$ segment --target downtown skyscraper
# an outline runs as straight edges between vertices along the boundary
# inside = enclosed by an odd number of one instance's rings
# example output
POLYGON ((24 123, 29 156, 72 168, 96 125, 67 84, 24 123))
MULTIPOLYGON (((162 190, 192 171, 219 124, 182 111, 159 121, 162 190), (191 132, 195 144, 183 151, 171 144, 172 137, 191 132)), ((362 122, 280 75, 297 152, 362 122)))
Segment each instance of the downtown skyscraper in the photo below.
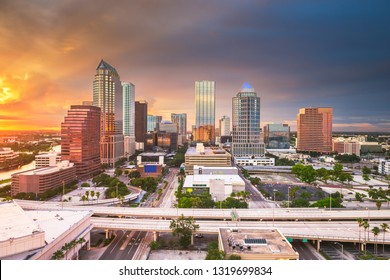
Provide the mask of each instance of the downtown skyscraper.
POLYGON ((68 160, 74 163, 76 168, 76 174, 79 179, 90 178, 99 173, 101 169, 100 158, 100 133, 101 111, 98 107, 86 105, 72 105, 61 126, 61 156, 62 160, 68 160))
POLYGON ((220 136, 230 136, 230 117, 228 116, 222 116, 222 117, 219 121, 220 136))
POLYGON ((174 123, 178 124, 178 132, 179 136, 177 137, 181 138, 179 140, 179 144, 185 143, 186 142, 187 126, 187 115, 188 114, 184 113, 179 114, 171 113, 171 119, 172 123, 174 123))
POLYGON ((332 152, 332 127, 333 109, 328 107, 323 108, 300 108, 297 117, 297 150, 302 151, 328 153, 332 152))
POLYGON ((124 155, 127 157, 133 155, 135 152, 135 85, 131 83, 127 82, 122 82, 123 94, 123 124, 124 146, 124 155))
POLYGON ((208 81, 205 80, 201 81, 195 81, 195 101, 196 121, 195 128, 193 132, 194 140, 196 142, 202 142, 215 143, 215 115, 216 85, 215 81, 208 81))
POLYGON ((238 93, 232 100, 232 154, 236 157, 259 157, 264 156, 264 144, 260 134, 260 99, 251 84, 245 83, 238 93))
POLYGON ((102 59, 97 68, 93 84, 93 105, 97 107, 101 108, 100 155, 102 164, 107 164, 114 167, 115 162, 124 156, 123 118, 123 92, 119 74, 117 73, 116 69, 103 60, 102 59))

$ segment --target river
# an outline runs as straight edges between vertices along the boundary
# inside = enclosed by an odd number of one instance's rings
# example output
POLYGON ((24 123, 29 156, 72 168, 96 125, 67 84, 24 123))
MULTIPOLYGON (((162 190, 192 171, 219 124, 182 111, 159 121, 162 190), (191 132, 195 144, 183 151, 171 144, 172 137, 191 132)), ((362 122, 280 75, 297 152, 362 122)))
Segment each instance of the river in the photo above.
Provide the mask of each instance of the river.
MULTIPOLYGON (((32 162, 26 165, 24 165, 20 168, 15 169, 2 172, 0 172, 0 180, 9 179, 10 179, 12 174, 19 172, 30 170, 35 168, 35 161, 32 162)), ((61 151, 61 145, 58 145, 53 148, 53 149, 55 152, 60 153, 61 151)))

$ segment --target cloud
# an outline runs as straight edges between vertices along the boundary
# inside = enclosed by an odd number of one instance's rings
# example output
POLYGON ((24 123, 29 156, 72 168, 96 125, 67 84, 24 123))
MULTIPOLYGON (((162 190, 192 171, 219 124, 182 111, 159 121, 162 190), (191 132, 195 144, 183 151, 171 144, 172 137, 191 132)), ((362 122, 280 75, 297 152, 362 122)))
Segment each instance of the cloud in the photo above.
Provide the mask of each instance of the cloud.
MULTIPOLYGON (((15 78, 8 90, 0 87, 0 105, 0 115, 15 116, 19 114, 26 120, 40 119, 39 124, 53 126, 60 123, 67 106, 92 98, 92 82, 98 62, 102 57, 117 69, 123 81, 133 82, 136 86, 136 99, 147 99, 153 114, 169 115, 169 112, 188 112, 188 127, 194 120, 194 81, 206 79, 217 81, 217 116, 231 115, 231 99, 246 80, 253 85, 261 99, 261 122, 279 122, 294 118, 301 107, 330 106, 334 108, 334 117, 345 120, 349 117, 362 117, 359 123, 376 123, 378 119, 390 120, 388 107, 390 84, 388 77, 390 72, 390 20, 386 12, 390 7, 389 1, 379 1, 374 5, 362 0, 351 1, 255 1, 201 0, 197 1, 119 0, 113 4, 109 1, 97 0, 91 1, 1 0, 0 5, 0 77, 31 74, 30 85, 15 78), (35 109, 41 106, 41 112, 35 109)), ((389 127, 376 125, 384 130, 389 127)))

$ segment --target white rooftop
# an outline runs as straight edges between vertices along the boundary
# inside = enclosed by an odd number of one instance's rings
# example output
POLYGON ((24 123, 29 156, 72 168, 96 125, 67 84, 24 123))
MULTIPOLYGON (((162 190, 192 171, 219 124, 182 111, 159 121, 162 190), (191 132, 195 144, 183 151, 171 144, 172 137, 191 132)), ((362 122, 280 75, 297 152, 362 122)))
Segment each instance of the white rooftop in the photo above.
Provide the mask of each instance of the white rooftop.
POLYGON ((197 151, 195 147, 189 147, 186 152, 186 155, 194 156, 198 155, 199 156, 224 156, 229 155, 229 153, 222 149, 213 149, 206 147, 204 148, 204 152, 200 153, 202 152, 197 151))
POLYGON ((211 180, 224 180, 224 184, 227 185, 235 184, 239 183, 244 185, 245 183, 242 178, 238 175, 227 175, 223 174, 213 175, 206 174, 202 174, 200 175, 187 175, 183 186, 185 188, 192 188, 194 183, 195 184, 202 183, 206 184, 211 180))
POLYGON ((60 170, 72 168, 74 165, 74 163, 68 163, 60 163, 56 166, 49 167, 45 167, 29 170, 13 174, 16 175, 42 175, 49 174, 60 171, 60 170))
POLYGON ((67 211, 63 210, 49 211, 24 211, 16 202, 5 202, 0 204, 0 241, 4 241, 12 238, 16 238, 31 235, 35 231, 45 231, 45 242, 50 243, 74 225, 87 216, 91 215, 91 211, 67 211))
POLYGON ((0 203, 0 241, 5 241, 11 238, 17 238, 26 236, 31 235, 35 231, 40 231, 38 224, 33 221, 29 216, 25 214, 24 210, 17 204, 11 201, 12 202, 6 202, 0 203))
POLYGON ((91 215, 93 213, 89 211, 79 211, 54 210, 50 211, 25 211, 26 215, 31 219, 36 222, 43 231, 45 231, 45 241, 50 244, 53 241, 70 228, 80 221, 86 217, 91 215))

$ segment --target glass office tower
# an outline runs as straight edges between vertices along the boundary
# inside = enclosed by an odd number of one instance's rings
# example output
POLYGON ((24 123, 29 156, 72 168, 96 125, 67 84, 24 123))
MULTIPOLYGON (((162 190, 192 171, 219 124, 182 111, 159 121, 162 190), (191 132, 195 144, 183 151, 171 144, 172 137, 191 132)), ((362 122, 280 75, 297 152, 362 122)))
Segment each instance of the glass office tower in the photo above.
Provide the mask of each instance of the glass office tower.
POLYGON ((91 178, 92 176, 101 173, 100 154, 100 131, 101 111, 99 107, 84 105, 72 105, 61 125, 61 156, 62 160, 68 160, 74 163, 76 168, 76 173, 79 179, 91 178))
POLYGON ((254 89, 249 83, 245 83, 238 93, 232 100, 232 129, 233 127, 232 136, 232 154, 236 157, 257 157, 264 156, 264 144, 260 134, 260 99, 254 89))
POLYGON ((123 94, 123 124, 124 146, 124 152, 126 157, 133 155, 135 152, 135 88, 134 84, 127 82, 122 82, 123 94))
POLYGON ((215 105, 216 85, 215 81, 195 81, 195 96, 196 126, 193 132, 194 134, 194 141, 199 142, 204 142, 215 143, 215 105))
POLYGON ((93 84, 93 105, 97 107, 101 108, 101 132, 100 149, 101 163, 113 166, 124 154, 123 122, 123 93, 119 75, 115 69, 102 59, 97 68, 93 84))
POLYGON ((178 124, 178 132, 179 136, 181 139, 181 143, 185 143, 186 142, 187 126, 187 115, 188 114, 184 113, 179 114, 171 113, 171 121, 178 124))
POLYGON ((290 147, 290 127, 286 124, 267 124, 264 128, 264 140, 267 149, 289 149, 290 147))

